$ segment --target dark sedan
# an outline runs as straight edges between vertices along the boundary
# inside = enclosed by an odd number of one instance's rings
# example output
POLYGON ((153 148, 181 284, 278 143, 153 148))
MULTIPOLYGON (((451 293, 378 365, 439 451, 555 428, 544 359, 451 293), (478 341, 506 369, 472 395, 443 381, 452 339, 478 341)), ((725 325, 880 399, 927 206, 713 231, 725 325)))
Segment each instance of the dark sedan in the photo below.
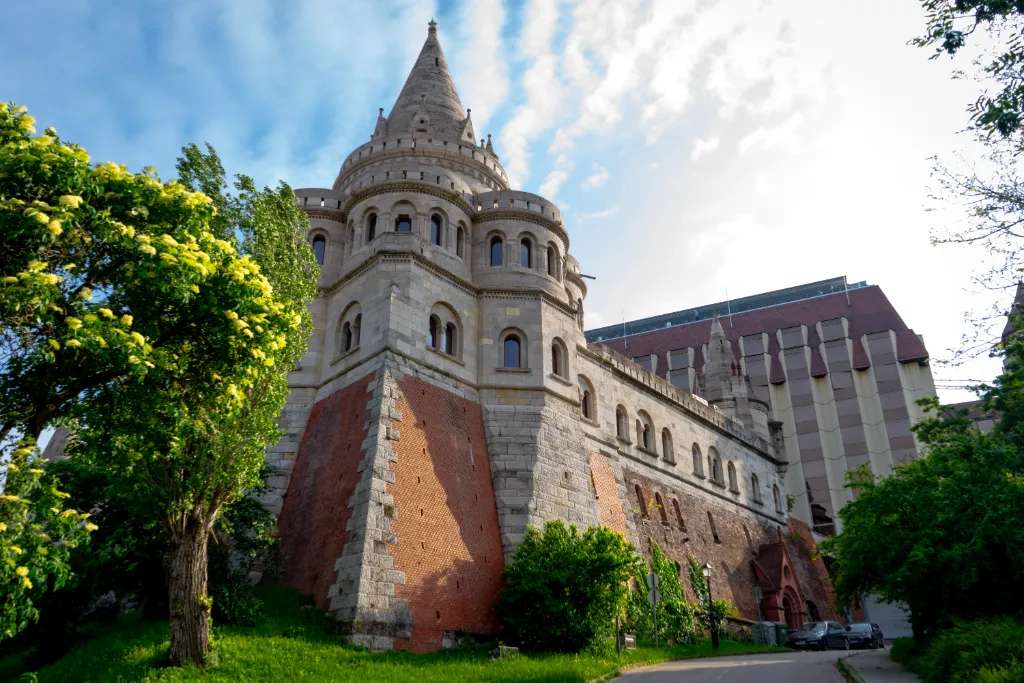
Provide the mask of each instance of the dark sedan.
POLYGON ((847 638, 851 648, 869 648, 876 649, 884 647, 884 637, 880 628, 877 624, 869 623, 852 623, 847 628, 847 638))
POLYGON ((799 649, 816 649, 823 650, 832 648, 849 649, 846 628, 837 622, 827 621, 811 622, 805 624, 788 636, 788 646, 799 649))

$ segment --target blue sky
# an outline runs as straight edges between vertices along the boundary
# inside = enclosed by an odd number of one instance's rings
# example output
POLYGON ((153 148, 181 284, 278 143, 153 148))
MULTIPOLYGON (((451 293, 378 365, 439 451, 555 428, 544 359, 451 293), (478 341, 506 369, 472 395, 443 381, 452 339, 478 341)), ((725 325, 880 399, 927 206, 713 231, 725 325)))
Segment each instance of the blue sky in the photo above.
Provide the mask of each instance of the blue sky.
MULTIPOLYGON (((27 105, 40 123, 87 147, 95 160, 116 160, 136 170, 150 164, 168 178, 182 143, 209 141, 219 150, 229 170, 248 173, 264 184, 283 179, 296 187, 329 186, 349 150, 368 139, 379 106, 388 111, 425 37, 426 22, 433 16, 464 105, 472 108, 477 133, 493 133, 496 148, 516 186, 548 196, 560 205, 584 271, 598 276, 588 297, 588 326, 598 326, 838 275, 879 284, 936 357, 958 342, 964 310, 994 303, 993 295, 971 289, 970 276, 980 255, 929 246, 929 230, 958 216, 927 212, 930 155, 977 154, 961 130, 977 84, 950 79, 952 64, 906 44, 924 25, 915 0, 622 0, 569 2, 562 0, 431 2, 380 0, 109 2, 7 0, 0 11, 0 97, 27 105)), ((997 365, 984 359, 962 368, 935 367, 938 380, 990 379, 997 365)), ((945 398, 968 398, 961 392, 943 390, 945 398)))

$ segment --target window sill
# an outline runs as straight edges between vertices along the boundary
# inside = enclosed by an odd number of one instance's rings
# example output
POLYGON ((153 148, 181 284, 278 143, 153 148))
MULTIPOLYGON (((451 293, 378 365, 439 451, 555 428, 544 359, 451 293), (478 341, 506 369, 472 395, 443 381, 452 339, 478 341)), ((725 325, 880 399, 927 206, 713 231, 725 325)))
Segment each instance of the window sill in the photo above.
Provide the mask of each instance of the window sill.
POLYGON ((695 477, 702 480, 706 478, 704 474, 699 472, 694 472, 693 475, 695 477))
POLYGON ((725 482, 719 481, 714 479, 710 479, 707 481, 713 485, 723 489, 727 488, 726 487, 725 482))
POLYGON ((465 366, 465 364, 462 360, 455 356, 439 350, 434 348, 430 346, 425 346, 426 350, 449 361, 453 362, 459 365, 465 366))
POLYGON ((587 417, 581 413, 581 418, 583 422, 591 426, 596 427, 600 427, 600 423, 595 419, 587 417))
POLYGON ((621 436, 617 435, 616 438, 618 442, 624 444, 628 445, 632 443, 628 438, 625 438, 621 436))
POLYGON ((549 373, 548 377, 566 386, 571 387, 573 386, 573 383, 568 379, 560 375, 553 373, 549 373))
POLYGON ((736 495, 738 496, 741 493, 739 489, 736 489, 730 488, 729 491, 731 494, 736 495))
POLYGON ((663 462, 667 465, 669 465, 674 467, 678 464, 677 463, 674 459, 666 458, 662 458, 663 462))
POLYGON ((351 356, 359 351, 361 347, 357 346, 349 350, 336 357, 335 359, 330 362, 332 366, 351 356))
POLYGON ((530 373, 530 368, 515 368, 499 367, 494 370, 500 373, 511 373, 526 374, 530 373))
POLYGON ((653 456, 654 458, 658 458, 658 453, 641 445, 637 445, 637 450, 650 456, 653 456))

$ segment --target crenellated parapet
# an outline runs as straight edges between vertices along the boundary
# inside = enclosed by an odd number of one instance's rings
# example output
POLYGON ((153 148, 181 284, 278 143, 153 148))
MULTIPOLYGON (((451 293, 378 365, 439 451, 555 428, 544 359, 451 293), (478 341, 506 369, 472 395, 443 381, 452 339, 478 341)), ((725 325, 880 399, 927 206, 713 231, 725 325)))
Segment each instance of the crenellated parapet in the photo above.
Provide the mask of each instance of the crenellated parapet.
POLYGON ((403 179, 422 179, 461 193, 471 194, 483 191, 502 190, 508 188, 508 178, 495 153, 471 142, 445 140, 407 134, 372 140, 355 149, 344 161, 333 186, 336 191, 349 194, 378 182, 403 179), (404 170, 406 178, 400 177, 404 170))
POLYGON ((695 395, 681 391, 664 379, 647 370, 627 357, 602 344, 591 344, 581 351, 611 369, 619 375, 643 387, 678 406, 686 412, 700 419, 732 437, 754 448, 778 466, 785 466, 785 461, 780 459, 772 442, 746 429, 741 423, 725 414, 695 395))

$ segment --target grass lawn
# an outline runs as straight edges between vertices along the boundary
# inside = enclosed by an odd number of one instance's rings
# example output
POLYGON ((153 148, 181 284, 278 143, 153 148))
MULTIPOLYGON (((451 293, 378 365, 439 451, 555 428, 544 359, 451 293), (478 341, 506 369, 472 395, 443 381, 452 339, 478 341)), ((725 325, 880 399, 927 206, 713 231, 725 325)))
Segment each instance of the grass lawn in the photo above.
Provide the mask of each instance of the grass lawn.
MULTIPOLYGON (((642 647, 618 656, 572 655, 521 656, 492 662, 484 649, 467 649, 422 655, 396 652, 374 653, 341 644, 325 615, 316 609, 299 607, 301 599, 288 589, 267 588, 262 595, 267 605, 262 619, 255 627, 215 627, 217 665, 204 671, 193 668, 163 668, 168 646, 167 622, 145 622, 133 614, 96 630, 92 637, 53 664, 36 671, 37 681, 289 681, 356 681, 366 683, 377 681, 423 683, 461 681, 589 681, 611 675, 622 668, 674 659, 707 656, 713 654, 708 643, 674 647, 642 647)), ((724 641, 718 655, 778 651, 774 648, 724 641)))

